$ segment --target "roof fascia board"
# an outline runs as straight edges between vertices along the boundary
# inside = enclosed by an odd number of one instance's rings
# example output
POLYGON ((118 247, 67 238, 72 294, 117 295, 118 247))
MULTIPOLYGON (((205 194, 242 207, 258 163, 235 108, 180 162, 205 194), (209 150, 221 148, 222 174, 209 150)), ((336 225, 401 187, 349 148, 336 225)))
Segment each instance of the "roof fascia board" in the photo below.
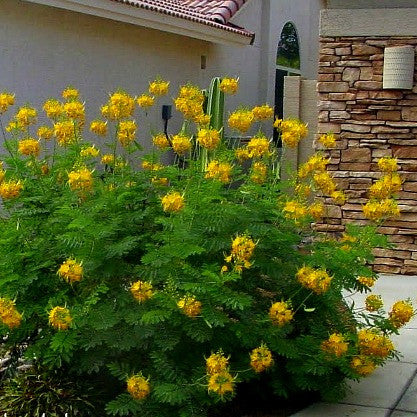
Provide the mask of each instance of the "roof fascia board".
POLYGON ((231 32, 226 31, 222 29, 167 15, 161 13, 127 5, 109 1, 105 2, 102 0, 22 0, 24 1, 54 7, 90 15, 154 29, 215 43, 230 45, 250 45, 252 40, 250 37, 231 32))

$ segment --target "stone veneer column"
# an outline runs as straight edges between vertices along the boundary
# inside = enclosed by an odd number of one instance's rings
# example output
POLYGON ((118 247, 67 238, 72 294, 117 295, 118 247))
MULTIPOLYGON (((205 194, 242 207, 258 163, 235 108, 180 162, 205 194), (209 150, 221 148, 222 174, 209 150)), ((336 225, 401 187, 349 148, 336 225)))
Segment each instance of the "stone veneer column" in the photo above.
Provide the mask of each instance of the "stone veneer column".
MULTIPOLYGON (((382 156, 392 156, 398 158, 401 176, 404 180, 403 190, 399 195, 399 205, 402 213, 400 218, 388 221, 380 228, 381 232, 387 234, 396 247, 391 250, 376 249, 375 272, 417 274, 417 86, 412 90, 383 90, 382 86, 384 47, 389 46, 412 45, 417 49, 417 37, 404 37, 380 36, 376 37, 348 36, 322 37, 320 43, 320 57, 318 81, 319 105, 319 133, 333 132, 340 137, 337 148, 328 152, 331 158, 329 167, 342 188, 347 191, 348 201, 342 208, 329 203, 328 217, 317 229, 332 232, 342 232, 347 223, 366 224, 361 207, 367 200, 367 190, 374 180, 382 176, 376 166, 376 161, 382 156)), ((417 66, 414 73, 417 82, 417 66)))

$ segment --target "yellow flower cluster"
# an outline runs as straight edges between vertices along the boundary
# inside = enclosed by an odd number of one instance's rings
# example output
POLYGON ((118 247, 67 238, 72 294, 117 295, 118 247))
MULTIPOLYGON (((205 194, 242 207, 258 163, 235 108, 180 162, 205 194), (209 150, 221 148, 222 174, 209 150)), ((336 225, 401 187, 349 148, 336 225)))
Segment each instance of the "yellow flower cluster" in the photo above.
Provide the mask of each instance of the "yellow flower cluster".
POLYGON ((216 160, 212 160, 207 166, 206 171, 205 178, 210 179, 214 179, 218 180, 223 183, 229 183, 231 180, 230 174, 231 176, 232 167, 229 163, 225 162, 220 162, 216 160))
POLYGON ((184 154, 190 150, 192 146, 191 139, 190 137, 183 133, 179 133, 179 134, 173 136, 172 139, 172 147, 174 151, 175 152, 180 155, 184 154))
POLYGON ((177 305, 183 312, 186 316, 193 318, 201 314, 202 306, 201 302, 197 300, 194 296, 185 296, 178 301, 177 305))
POLYGON ((322 145, 327 148, 332 148, 336 146, 336 138, 334 134, 330 132, 322 135, 319 137, 318 142, 322 145))
POLYGON ((389 315, 389 319, 393 326, 398 329, 410 321, 414 314, 413 306, 410 302, 406 301, 398 301, 393 305, 389 315))
POLYGON ((101 159, 101 163, 104 164, 110 165, 114 164, 114 155, 112 154, 104 154, 101 159))
POLYGON ((253 163, 252 168, 252 172, 250 177, 251 181, 252 181, 258 184, 263 184, 265 181, 267 177, 267 171, 268 169, 266 164, 262 162, 258 161, 253 163))
POLYGON ((213 392, 222 397, 228 393, 232 393, 234 390, 234 379, 230 373, 228 367, 229 362, 229 358, 226 358, 221 351, 216 353, 211 354, 206 360, 206 368, 208 379, 208 391, 213 392))
POLYGON ((64 110, 63 106, 58 100, 54 99, 49 99, 44 103, 43 107, 43 111, 44 110, 48 118, 55 120, 60 116, 63 114, 64 110))
POLYGON ((79 96, 79 91, 76 89, 70 86, 67 87, 67 88, 63 90, 62 95, 62 97, 66 100, 77 100, 79 96))
POLYGON ((321 350, 328 354, 333 355, 340 357, 346 353, 348 349, 349 345, 345 340, 344 336, 338 333, 334 333, 329 336, 329 338, 321 343, 321 350))
POLYGON ((110 95, 108 102, 101 108, 101 112, 104 117, 111 120, 119 120, 128 118, 133 116, 135 108, 135 99, 125 92, 119 91, 110 95))
POLYGON ((49 322, 51 326, 59 330, 67 330, 70 326, 72 322, 72 318, 70 312, 67 308, 58 306, 55 306, 49 313, 49 322))
POLYGON ((68 183, 72 191, 79 191, 83 192, 92 190, 93 184, 93 180, 92 171, 85 167, 83 167, 68 173, 68 183))
POLYGON ((0 93, 0 114, 2 114, 6 112, 10 106, 14 105, 15 101, 15 96, 11 94, 5 92, 1 92, 3 93, 0 93))
POLYGON ((50 140, 54 134, 53 129, 47 126, 40 126, 37 131, 37 136, 38 134, 39 139, 48 140, 50 140))
POLYGON ((137 374, 128 378, 127 383, 127 390, 132 397, 136 400, 143 400, 149 395, 151 390, 150 385, 148 379, 144 378, 142 374, 137 374))
POLYGON ((83 125, 85 121, 85 104, 78 101, 70 101, 66 103, 65 103, 63 107, 65 115, 69 118, 77 122, 81 124, 79 125, 83 125))
POLYGON ((83 276, 83 269, 82 265, 75 260, 70 258, 65 261, 60 267, 57 272, 58 275, 62 278, 63 278, 70 283, 77 282, 81 280, 83 276))
POLYGON ((7 298, 0 298, 0 319, 3 323, 5 325, 10 328, 14 328, 19 326, 22 320, 22 316, 17 310, 14 301, 7 298))
POLYGON ((163 166, 157 163, 149 162, 151 161, 144 160, 141 165, 144 170, 153 171, 158 171, 162 169, 163 167, 163 166))
POLYGON ((321 269, 315 269, 308 266, 304 266, 298 270, 296 276, 301 285, 317 294, 322 294, 326 292, 330 287, 331 281, 332 279, 325 270, 321 269))
POLYGON ((376 365, 374 361, 369 357, 365 355, 357 355, 359 356, 354 356, 350 364, 352 369, 359 375, 363 376, 367 376, 374 372, 375 368, 376 370, 376 365))
POLYGON ((160 133, 152 137, 153 144, 158 148, 162 150, 164 150, 170 147, 170 143, 164 133, 160 133))
POLYGON ((162 206, 164 211, 169 213, 182 211, 181 210, 184 208, 185 204, 184 198, 180 193, 171 191, 162 198, 162 206))
POLYGON ((170 83, 159 78, 149 83, 149 90, 148 88, 149 93, 155 96, 162 96, 167 94, 168 93, 169 85, 170 83))
POLYGON ((237 235, 235 239, 233 240, 231 254, 225 258, 225 261, 229 263, 234 263, 234 270, 241 273, 244 268, 246 269, 250 268, 252 264, 250 261, 253 255, 254 249, 255 251, 256 244, 250 237, 245 234, 243 235, 237 235))
POLYGON ((247 148, 250 158, 259 158, 263 156, 267 156, 270 155, 270 149, 269 151, 270 144, 269 140, 263 135, 259 135, 250 139, 250 140, 247 145, 247 148))
POLYGON ((313 175, 313 179, 316 186, 324 195, 330 195, 336 190, 336 186, 331 175, 326 171, 322 171, 324 172, 318 172, 313 175))
POLYGON ((301 139, 305 138, 308 134, 308 130, 307 125, 296 119, 285 119, 287 120, 276 119, 273 126, 281 132, 281 139, 284 145, 291 148, 295 148, 297 146, 301 139))
POLYGON ((198 123, 201 119, 204 114, 203 107, 204 100, 204 96, 202 92, 198 87, 189 84, 181 87, 179 93, 178 97, 173 100, 177 110, 181 112, 186 119, 192 120, 198 123))
POLYGON ((303 164, 300 167, 298 173, 298 177, 302 179, 306 178, 312 173, 318 172, 322 172, 326 171, 326 168, 330 160, 325 157, 319 153, 315 153, 303 164))
POLYGON ((358 345, 360 354, 364 355, 377 357, 383 359, 387 358, 394 350, 394 346, 389 338, 382 334, 379 334, 377 331, 369 329, 363 329, 358 332, 358 345))
POLYGON ((155 101, 154 97, 147 94, 143 94, 137 98, 137 102, 139 106, 146 109, 149 108, 153 106, 155 101))
POLYGON ((23 189, 23 184, 19 181, 9 180, 11 181, 5 181, 1 182, 0 187, 0 196, 4 199, 8 199, 17 198, 20 194, 20 193, 23 189))
POLYGON ((371 186, 369 191, 370 199, 362 208, 364 214, 366 218, 373 221, 377 221, 386 218, 399 216, 400 211, 396 202, 391 196, 402 189, 402 179, 396 171, 398 168, 396 159, 392 158, 381 158, 378 162, 378 166, 385 174, 371 186))
POLYGON ((39 141, 36 140, 32 138, 27 138, 29 139, 24 139, 19 141, 18 144, 18 151, 23 155, 28 156, 32 156, 36 157, 39 156, 40 150, 40 146, 39 141))
POLYGON ((152 184, 156 186, 163 186, 165 187, 169 185, 169 182, 168 178, 164 177, 159 178, 157 177, 153 177, 151 180, 152 184))
POLYGON ((285 217, 292 220, 297 221, 306 217, 308 213, 308 210, 306 206, 299 202, 294 200, 290 200, 285 203, 283 210, 285 217))
POLYGON ((197 140, 200 145, 205 148, 209 150, 213 150, 216 149, 220 141, 220 133, 219 131, 215 129, 208 128, 206 129, 200 129, 197 134, 197 140))
POLYGON ((292 310, 289 302, 280 301, 282 302, 275 302, 270 308, 269 312, 269 316, 273 324, 281 327, 293 320, 294 314, 293 310, 292 310))
POLYGON ((229 363, 229 358, 225 357, 223 353, 220 350, 219 352, 211 354, 206 360, 206 370, 208 375, 211 375, 215 374, 220 373, 227 370, 229 363))
POLYGON ((267 120, 273 118, 274 114, 274 111, 272 107, 267 104, 261 106, 257 106, 252 109, 252 112, 256 121, 260 121, 267 120))
POLYGON ((221 82, 219 87, 222 92, 224 93, 233 95, 234 93, 235 95, 238 90, 239 84, 239 78, 231 78, 225 77, 227 78, 223 78, 221 82))
POLYGON ((107 122, 106 122, 99 120, 95 120, 91 122, 90 127, 90 131, 94 133, 99 136, 106 136, 107 134, 108 129, 107 126, 107 122))
POLYGON ((100 151, 93 145, 94 146, 89 146, 82 149, 81 148, 80 155, 82 157, 96 157, 99 155, 100 151))
POLYGON ((135 140, 136 130, 137 128, 135 120, 127 120, 119 122, 119 125, 117 133, 117 137, 119 141, 123 147, 127 147, 129 145, 135 140))
POLYGON ((252 368, 256 373, 260 373, 264 371, 272 366, 274 362, 273 360, 271 352, 266 345, 261 345, 260 347, 253 349, 250 355, 250 364, 252 368))
POLYGON ((357 276, 357 281, 361 284, 370 288, 373 287, 376 281, 376 278, 372 277, 364 276, 359 276, 358 278, 357 276))
POLYGON ((374 312, 377 311, 383 307, 383 302, 380 295, 373 294, 368 296, 365 300, 365 306, 366 310, 370 312, 374 312))
POLYGON ((75 126, 73 122, 69 120, 65 121, 61 121, 54 124, 54 135, 57 139, 59 145, 64 146, 68 146, 76 141, 76 133, 75 126))
POLYGON ((245 109, 240 109, 230 114, 228 121, 229 126, 234 129, 242 133, 246 133, 252 125, 254 121, 254 116, 252 111, 245 109))
POLYGON ((131 286, 130 290, 134 298, 141 303, 144 302, 149 299, 154 295, 152 284, 148 282, 140 281, 141 280, 134 282, 131 286))
POLYGON ((3 168, 3 164, 0 160, 0 182, 1 184, 4 180, 6 175, 6 171, 3 168))
POLYGON ((36 123, 37 117, 37 113, 36 109, 33 108, 28 106, 25 106, 20 108, 15 116, 15 118, 20 128, 26 128, 30 125, 36 123))
POLYGON ((324 216, 325 212, 325 207, 323 203, 319 201, 317 201, 313 203, 308 207, 308 214, 312 217, 317 221, 318 221, 324 216))

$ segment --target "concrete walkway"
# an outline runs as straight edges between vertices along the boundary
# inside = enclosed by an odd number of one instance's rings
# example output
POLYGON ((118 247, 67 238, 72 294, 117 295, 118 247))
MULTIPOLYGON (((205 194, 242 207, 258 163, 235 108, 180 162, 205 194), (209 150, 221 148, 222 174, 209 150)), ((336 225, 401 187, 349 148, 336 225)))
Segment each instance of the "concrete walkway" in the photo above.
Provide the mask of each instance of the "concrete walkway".
MULTIPOLYGON (((417 316, 409 324, 400 330, 400 335, 392 338, 396 348, 402 355, 399 361, 389 361, 384 367, 380 368, 367 378, 362 379, 359 383, 355 382, 350 383, 351 392, 338 404, 317 403, 306 409, 293 415, 295 417, 417 417, 417 316)), ((381 295, 386 309, 388 310, 396 300, 410 298, 416 307, 417 295, 417 276, 403 276, 381 275, 372 293, 381 295)), ((357 307, 363 306, 366 295, 356 294, 353 298, 357 307)))

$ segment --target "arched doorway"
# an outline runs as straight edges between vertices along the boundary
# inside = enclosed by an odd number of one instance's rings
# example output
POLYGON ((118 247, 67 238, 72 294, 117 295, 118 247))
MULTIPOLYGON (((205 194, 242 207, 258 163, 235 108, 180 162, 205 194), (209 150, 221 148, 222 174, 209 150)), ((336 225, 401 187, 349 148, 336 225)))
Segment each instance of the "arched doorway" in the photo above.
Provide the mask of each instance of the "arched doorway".
MULTIPOLYGON (((277 49, 276 64, 275 104, 275 113, 276 117, 281 118, 283 117, 283 105, 284 83, 284 77, 290 75, 300 75, 300 56, 299 39, 295 25, 291 22, 287 22, 283 27, 277 49)), ((276 130, 274 133, 274 140, 277 141, 278 137, 276 130)))

